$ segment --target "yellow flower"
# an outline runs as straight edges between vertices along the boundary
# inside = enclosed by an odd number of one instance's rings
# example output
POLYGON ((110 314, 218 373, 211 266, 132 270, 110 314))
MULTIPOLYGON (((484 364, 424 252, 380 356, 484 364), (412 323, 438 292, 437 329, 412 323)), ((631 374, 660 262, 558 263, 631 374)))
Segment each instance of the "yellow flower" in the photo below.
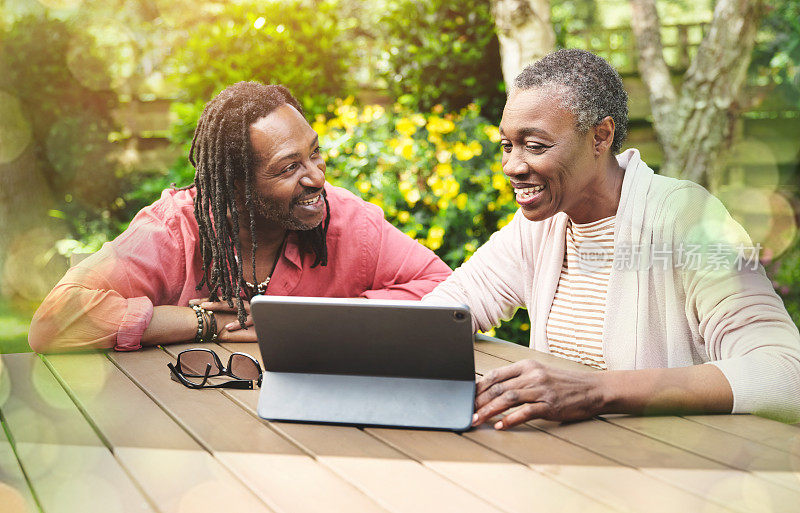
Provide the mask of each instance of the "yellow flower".
MULTIPOLYGON (((408 160, 409 160, 414 156, 413 140, 409 138, 405 138, 395 142, 393 148, 396 155, 401 156, 408 160)), ((390 147, 394 142, 389 141, 390 147)))
POLYGON ((453 154, 449 151, 443 149, 436 152, 436 157, 438 161, 439 162, 443 164, 445 163, 449 163, 451 159, 452 155, 453 154))
POLYGON ((443 177, 451 176, 454 172, 450 163, 441 163, 443 164, 438 164, 434 167, 434 171, 438 176, 443 177))
POLYGON ((497 225, 498 229, 500 229, 507 225, 513 220, 515 213, 510 213, 504 218, 499 221, 497 225))
POLYGON ((454 153, 457 159, 463 161, 469 160, 473 157, 473 153, 471 148, 459 141, 455 144, 454 148, 454 153))
POLYGON ((468 201, 468 197, 466 193, 461 193, 457 196, 456 201, 456 207, 460 210, 462 210, 466 208, 468 201))
POLYGON ((470 150, 472 151, 473 155, 478 156, 482 154, 482 147, 481 145, 478 141, 474 140, 468 144, 470 150))
POLYGON ((437 203, 437 207, 441 210, 445 210, 447 209, 449 205, 449 201, 445 198, 441 198, 437 203))
POLYGON ((382 106, 378 105, 368 105, 365 106, 359 119, 363 123, 371 122, 378 119, 384 115, 385 110, 382 106))
POLYGON ((487 210, 492 211, 496 210, 496 206, 495 202, 491 201, 487 204, 487 210))
POLYGON ((455 129, 455 125, 451 120, 442 118, 437 116, 430 116, 427 123, 426 127, 429 132, 435 133, 439 133, 443 134, 451 132, 455 129))
POLYGON ((498 173, 494 173, 492 176, 492 185, 496 190, 503 191, 509 189, 509 183, 505 175, 498 173))
POLYGON ((498 127, 490 125, 485 125, 483 129, 484 134, 488 137, 491 142, 495 143, 499 143, 501 139, 498 127))
POLYGON ((417 231, 415 230, 410 230, 404 233, 406 233, 410 238, 415 239, 417 235, 417 231))
POLYGON ((320 136, 318 137, 323 137, 327 134, 328 130, 328 125, 327 127, 325 116, 321 115, 317 115, 312 125, 313 130, 320 136))
POLYGON ((370 182, 366 181, 361 181, 357 182, 357 187, 359 191, 363 194, 367 193, 371 189, 371 185, 370 182))
POLYGON ((404 117, 397 121, 396 126, 397 131, 404 135, 404 136, 409 137, 415 133, 417 129, 416 124, 410 118, 404 117))
POLYGON ((411 116, 411 120, 419 127, 425 126, 426 124, 426 120, 424 116, 420 114, 416 113, 411 116))
POLYGON ((530 329, 530 324, 528 323, 522 323, 520 326, 520 330, 525 331, 529 331, 530 329))
POLYGON ((443 112, 444 110, 444 109, 443 105, 439 104, 437 104, 432 108, 432 112, 439 114, 443 112))
POLYGON ((381 198, 377 197, 374 197, 369 200, 370 203, 374 204, 380 208, 383 209, 384 207, 383 202, 382 204, 381 198))
POLYGON ((405 199, 408 204, 412 207, 419 201, 420 197, 420 193, 416 188, 412 188, 403 194, 405 199))
POLYGON ((409 221, 410 217, 410 212, 404 210, 397 213, 397 220, 401 223, 406 223, 409 221))
POLYGON ((367 151, 367 147, 366 144, 362 142, 358 142, 355 146, 355 151, 357 155, 362 156, 366 155, 367 151))
POLYGON ((444 233, 445 233, 443 228, 439 226, 434 226, 430 228, 426 242, 428 247, 433 250, 438 249, 442 245, 444 233))
POLYGON ((328 154, 331 158, 335 158, 339 156, 340 154, 340 153, 337 148, 333 148, 329 150, 328 154))
POLYGON ((444 187, 444 193, 447 198, 453 198, 459 193, 460 187, 458 182, 451 176, 449 176, 443 181, 444 187))

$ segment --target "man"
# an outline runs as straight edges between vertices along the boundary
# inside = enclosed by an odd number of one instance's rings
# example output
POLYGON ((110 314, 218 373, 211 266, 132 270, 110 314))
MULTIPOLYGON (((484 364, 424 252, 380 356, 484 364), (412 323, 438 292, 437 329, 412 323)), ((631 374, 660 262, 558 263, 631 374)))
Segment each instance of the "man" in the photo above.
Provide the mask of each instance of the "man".
POLYGON ((194 186, 165 190, 159 200, 139 212, 123 234, 66 274, 40 306, 30 326, 29 341, 34 351, 56 351, 94 347, 131 351, 147 345, 184 341, 256 341, 248 314, 250 299, 257 294, 309 296, 419 299, 450 274, 450 270, 439 258, 386 222, 379 208, 325 182, 325 163, 321 156, 318 137, 303 116, 301 106, 285 87, 243 81, 228 87, 206 105, 195 132, 189 158, 196 170, 194 186))

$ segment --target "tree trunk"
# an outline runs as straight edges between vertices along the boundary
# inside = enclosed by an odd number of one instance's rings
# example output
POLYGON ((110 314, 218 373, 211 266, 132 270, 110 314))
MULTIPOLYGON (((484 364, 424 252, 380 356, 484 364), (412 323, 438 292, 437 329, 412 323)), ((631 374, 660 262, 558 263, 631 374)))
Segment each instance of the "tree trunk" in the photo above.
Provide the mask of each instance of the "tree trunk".
POLYGON ((525 66, 542 57, 554 49, 555 41, 555 35, 550 19, 550 0, 492 0, 492 6, 500 47, 503 77, 508 89, 512 85, 513 81, 525 66))
POLYGON ((649 90, 654 126, 665 155, 662 174, 685 178, 707 186, 717 175, 721 155, 730 148, 733 131, 739 109, 738 99, 741 93, 755 42, 756 32, 763 13, 762 0, 718 0, 708 30, 683 78, 683 84, 680 93, 676 93, 663 57, 658 16, 654 0, 632 0, 632 26, 637 43, 640 73, 649 90))

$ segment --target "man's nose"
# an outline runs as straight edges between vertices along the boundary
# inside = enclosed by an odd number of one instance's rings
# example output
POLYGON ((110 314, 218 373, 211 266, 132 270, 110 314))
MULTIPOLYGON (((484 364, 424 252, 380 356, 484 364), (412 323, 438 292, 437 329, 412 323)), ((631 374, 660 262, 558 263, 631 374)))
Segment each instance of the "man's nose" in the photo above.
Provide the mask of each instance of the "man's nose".
POLYGON ((322 169, 315 162, 308 162, 305 167, 306 171, 300 181, 302 186, 310 188, 323 188, 325 181, 324 163, 322 169))

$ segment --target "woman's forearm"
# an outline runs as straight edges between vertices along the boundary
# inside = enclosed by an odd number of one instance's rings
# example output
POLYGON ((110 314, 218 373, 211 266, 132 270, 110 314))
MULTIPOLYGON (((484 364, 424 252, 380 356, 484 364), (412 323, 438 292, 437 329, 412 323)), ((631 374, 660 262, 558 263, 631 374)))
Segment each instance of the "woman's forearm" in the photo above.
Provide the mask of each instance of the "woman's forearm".
POLYGON ((198 325, 196 314, 190 307, 173 306, 166 305, 153 307, 153 314, 150 323, 142 334, 141 345, 148 346, 187 341, 192 341, 196 336, 198 325))
POLYGON ((731 413, 733 405, 733 393, 725 376, 716 366, 706 364, 680 368, 613 371, 598 373, 603 389, 603 403, 600 413, 625 413, 643 415, 695 413, 731 413))

